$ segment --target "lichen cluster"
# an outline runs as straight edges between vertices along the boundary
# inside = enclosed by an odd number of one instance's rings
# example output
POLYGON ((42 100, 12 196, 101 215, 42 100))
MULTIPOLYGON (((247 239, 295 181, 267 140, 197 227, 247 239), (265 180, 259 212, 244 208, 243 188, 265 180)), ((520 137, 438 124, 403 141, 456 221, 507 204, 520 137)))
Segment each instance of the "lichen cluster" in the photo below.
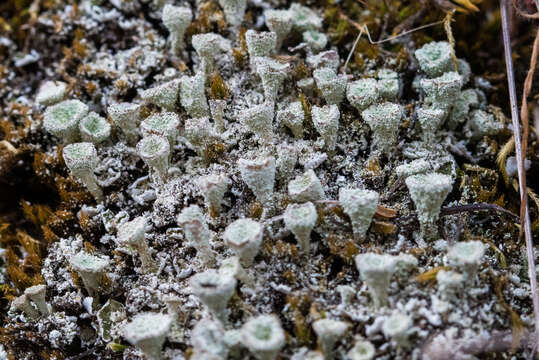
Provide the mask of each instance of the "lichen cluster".
MULTIPOLYGON (((69 231, 51 235, 39 276, 11 299, 6 328, 13 334, 25 330, 40 333, 48 347, 63 354, 87 352, 96 358, 199 359, 394 359, 428 358, 422 347, 437 332, 437 341, 449 343, 457 337, 473 339, 493 329, 508 330, 508 306, 497 281, 503 268, 491 240, 470 236, 458 242, 462 228, 455 217, 442 217, 442 205, 467 204, 473 197, 473 168, 461 166, 463 158, 489 159, 493 139, 504 130, 503 115, 486 101, 487 80, 474 76, 466 60, 454 58, 452 46, 447 41, 429 42, 410 53, 409 65, 403 69, 391 55, 384 62, 365 61, 362 71, 348 65, 327 30, 322 10, 297 3, 252 8, 243 0, 191 3, 148 2, 129 1, 98 5, 88 1, 50 11, 57 15, 79 19, 74 22, 89 32, 105 23, 128 34, 125 48, 108 51, 82 39, 77 76, 97 88, 83 93, 49 73, 30 102, 43 151, 65 177, 64 201, 74 189, 83 195, 73 200, 76 217, 69 218, 69 231), (135 15, 148 9, 150 21, 135 15)), ((516 291, 525 292, 528 286, 515 275, 515 267, 509 280, 516 291)), ((524 325, 531 324, 529 309, 521 317, 524 325)), ((18 358, 33 358, 32 348, 18 358)))

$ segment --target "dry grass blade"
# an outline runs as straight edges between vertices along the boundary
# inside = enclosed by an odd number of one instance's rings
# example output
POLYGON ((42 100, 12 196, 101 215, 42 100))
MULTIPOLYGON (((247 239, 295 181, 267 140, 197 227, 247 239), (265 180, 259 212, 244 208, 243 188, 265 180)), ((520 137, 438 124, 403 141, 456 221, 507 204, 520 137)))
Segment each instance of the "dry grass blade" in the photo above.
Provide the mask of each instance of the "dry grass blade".
MULTIPOLYGON (((535 319, 535 345, 539 344, 539 301, 537 289, 537 285, 532 235, 528 209, 526 199, 527 194, 526 189, 525 177, 523 177, 524 169, 522 162, 517 162, 517 166, 519 182, 519 188, 521 196, 521 204, 523 211, 523 216, 521 216, 521 229, 523 229, 526 242, 528 265, 530 282, 535 319)), ((500 9, 502 24, 502 29, 505 57, 508 83, 510 100, 511 115, 514 132, 516 159, 522 159, 519 117, 517 105, 516 87, 515 86, 510 37, 509 30, 508 12, 506 0, 500 0, 500 9)))

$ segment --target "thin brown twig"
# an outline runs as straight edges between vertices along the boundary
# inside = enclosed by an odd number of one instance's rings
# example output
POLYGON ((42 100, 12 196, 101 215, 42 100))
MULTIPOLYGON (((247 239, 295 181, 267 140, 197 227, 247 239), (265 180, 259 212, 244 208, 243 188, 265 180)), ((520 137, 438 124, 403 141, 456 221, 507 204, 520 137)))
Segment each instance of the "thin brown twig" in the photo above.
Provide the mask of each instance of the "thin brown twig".
MULTIPOLYGON (((500 7, 502 30, 509 93, 512 123, 515 140, 515 151, 517 159, 521 159, 521 143, 519 117, 517 103, 516 88, 514 78, 514 73, 509 28, 507 0, 500 0, 500 7)), ((523 210, 523 216, 521 216, 521 229, 523 229, 526 242, 526 248, 530 283, 533 306, 535 317, 535 343, 539 345, 539 300, 538 296, 534 254, 529 213, 526 200, 524 201, 523 210)), ((519 188, 521 196, 521 203, 527 196, 525 180, 522 175, 524 172, 523 162, 517 162, 517 167, 519 182, 519 188)))
POLYGON ((494 204, 484 203, 475 203, 473 204, 459 205, 447 207, 442 208, 440 212, 441 216, 451 215, 464 212, 470 212, 486 210, 490 210, 500 212, 509 215, 515 219, 519 221, 519 216, 510 211, 499 206, 494 204))

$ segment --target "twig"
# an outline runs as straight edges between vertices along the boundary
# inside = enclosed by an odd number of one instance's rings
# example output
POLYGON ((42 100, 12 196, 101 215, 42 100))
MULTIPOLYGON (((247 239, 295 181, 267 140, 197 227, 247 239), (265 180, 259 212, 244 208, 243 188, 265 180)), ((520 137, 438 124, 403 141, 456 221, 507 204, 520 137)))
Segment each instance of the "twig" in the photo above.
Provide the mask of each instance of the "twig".
MULTIPOLYGON (((526 243, 526 248, 530 283, 532 299, 535 317, 535 342, 539 345, 539 300, 538 296, 534 254, 533 249, 533 243, 528 209, 526 199, 527 193, 523 175, 524 171, 523 162, 517 162, 517 166, 521 199, 521 205, 523 201, 523 216, 521 216, 521 230, 523 227, 526 243)), ((517 100, 512 57, 508 18, 507 4, 507 0, 500 0, 500 7, 504 48, 510 101, 511 115, 515 140, 515 151, 517 159, 522 159, 519 117, 517 106, 517 100)))
POLYGON ((500 212, 509 215, 515 219, 519 221, 519 216, 510 211, 499 206, 494 204, 484 203, 473 203, 475 204, 458 205, 449 207, 445 207, 440 210, 440 214, 443 216, 451 215, 463 212, 472 212, 477 211, 490 210, 500 212))

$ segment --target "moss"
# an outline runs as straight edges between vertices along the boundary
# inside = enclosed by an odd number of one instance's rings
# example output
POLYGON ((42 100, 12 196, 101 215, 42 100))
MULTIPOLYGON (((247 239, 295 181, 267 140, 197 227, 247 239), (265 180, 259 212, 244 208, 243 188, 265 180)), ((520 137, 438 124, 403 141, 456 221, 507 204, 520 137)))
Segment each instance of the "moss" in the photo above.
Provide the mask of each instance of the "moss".
POLYGON ((247 30, 245 27, 241 27, 238 32, 238 40, 240 47, 238 48, 233 48, 232 50, 232 54, 234 58, 237 65, 242 66, 247 62, 248 58, 248 54, 246 38, 245 34, 247 30))
POLYGON ((209 95, 210 99, 218 100, 222 100, 226 99, 231 95, 227 87, 218 71, 215 71, 212 75, 210 79, 210 88, 209 95))

